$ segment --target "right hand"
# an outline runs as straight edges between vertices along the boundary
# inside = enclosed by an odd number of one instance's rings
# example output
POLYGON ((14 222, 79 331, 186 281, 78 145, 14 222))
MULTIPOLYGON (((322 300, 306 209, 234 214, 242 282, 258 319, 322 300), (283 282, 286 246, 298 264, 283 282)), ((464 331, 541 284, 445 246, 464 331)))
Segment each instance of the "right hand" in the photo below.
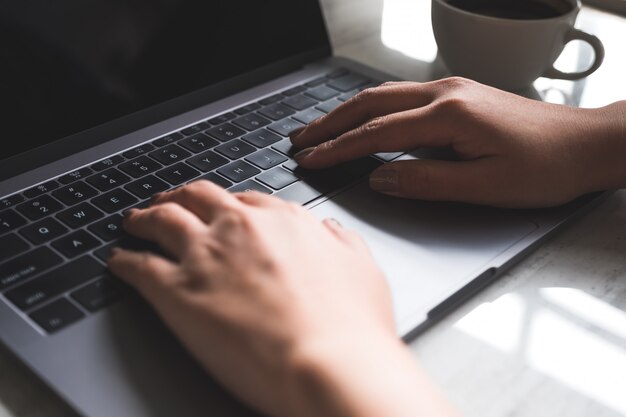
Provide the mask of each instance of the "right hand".
POLYGON ((389 83, 364 91, 299 132, 292 135, 294 145, 303 150, 295 157, 301 166, 312 169, 329 167, 352 159, 379 152, 409 151, 422 147, 448 147, 458 156, 459 161, 421 160, 399 161, 382 165, 370 177, 370 185, 374 190, 398 197, 432 200, 456 201, 505 207, 538 207, 559 205, 585 193, 626 185, 623 157, 626 113, 625 101, 599 109, 582 109, 531 100, 460 78, 451 78, 427 83, 389 83))

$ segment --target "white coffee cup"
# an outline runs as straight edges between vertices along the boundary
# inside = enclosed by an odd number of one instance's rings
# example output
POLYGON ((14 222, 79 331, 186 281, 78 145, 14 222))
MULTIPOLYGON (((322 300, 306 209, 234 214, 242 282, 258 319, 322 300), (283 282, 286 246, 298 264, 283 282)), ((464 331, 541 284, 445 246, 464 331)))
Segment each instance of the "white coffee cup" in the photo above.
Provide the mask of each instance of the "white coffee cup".
MULTIPOLYGON (((575 21, 581 7, 580 0, 536 0, 559 11, 558 15, 546 18, 528 18, 496 17, 480 11, 469 11, 452 5, 450 0, 432 0, 432 25, 440 57, 452 74, 462 76, 509 91, 515 91, 527 88, 539 77, 570 80, 576 80, 588 76, 598 69, 604 58, 604 49, 600 40, 594 36, 574 28, 575 21), (554 64, 568 42, 574 40, 581 40, 591 44, 595 54, 594 62, 588 69, 579 72, 567 73, 554 69, 554 64)), ((528 0, 516 0, 523 3, 528 0)), ((503 2, 512 0, 499 0, 503 2)))

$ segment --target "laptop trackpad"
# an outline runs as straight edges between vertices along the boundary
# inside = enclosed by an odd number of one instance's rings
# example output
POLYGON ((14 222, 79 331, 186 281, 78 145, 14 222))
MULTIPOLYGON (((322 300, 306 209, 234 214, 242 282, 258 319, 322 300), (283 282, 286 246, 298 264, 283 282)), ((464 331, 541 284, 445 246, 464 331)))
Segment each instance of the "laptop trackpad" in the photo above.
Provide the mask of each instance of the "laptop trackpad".
POLYGON ((447 298, 481 273, 490 261, 537 228, 537 225, 513 210, 503 210, 459 204, 421 202, 388 197, 372 192, 365 181, 310 210, 319 218, 333 218, 339 221, 344 227, 358 231, 366 240, 378 264, 386 274, 393 294, 396 320, 403 334, 412 329, 428 311, 447 298))

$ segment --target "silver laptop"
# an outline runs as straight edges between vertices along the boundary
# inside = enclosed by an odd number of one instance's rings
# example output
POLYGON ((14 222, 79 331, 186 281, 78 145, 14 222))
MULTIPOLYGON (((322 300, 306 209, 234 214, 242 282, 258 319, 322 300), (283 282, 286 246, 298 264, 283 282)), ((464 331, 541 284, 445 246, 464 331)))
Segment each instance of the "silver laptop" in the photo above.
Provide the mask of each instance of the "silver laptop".
POLYGON ((597 201, 597 196, 587 197, 561 208, 538 211, 499 210, 465 205, 398 200, 371 192, 364 180, 372 169, 392 159, 424 157, 418 154, 379 154, 322 172, 301 171, 293 161, 288 132, 325 114, 360 91, 394 77, 353 62, 333 56, 318 0, 232 0, 228 1, 168 0, 153 2, 94 1, 90 2, 21 0, 0 5, 2 120, 2 143, 0 153, 0 335, 3 343, 82 416, 241 416, 254 414, 229 396, 194 363, 139 297, 106 273, 105 261, 112 246, 143 247, 145 243, 125 236, 119 227, 123 212, 130 207, 142 207, 153 193, 205 178, 233 191, 257 190, 305 205, 319 218, 331 217, 364 235, 391 285, 400 337, 408 337, 428 326, 493 279, 557 226, 597 201))

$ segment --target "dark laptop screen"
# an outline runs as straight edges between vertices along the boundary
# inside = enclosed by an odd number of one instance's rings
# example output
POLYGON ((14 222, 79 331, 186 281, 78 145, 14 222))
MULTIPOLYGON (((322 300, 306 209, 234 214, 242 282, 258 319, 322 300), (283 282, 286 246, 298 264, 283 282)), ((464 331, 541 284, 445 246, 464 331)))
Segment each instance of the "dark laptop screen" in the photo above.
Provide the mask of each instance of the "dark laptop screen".
POLYGON ((0 94, 2 113, 0 160, 132 113, 305 51, 326 46, 327 40, 318 0, 21 0, 1 2, 0 9, 0 94))

